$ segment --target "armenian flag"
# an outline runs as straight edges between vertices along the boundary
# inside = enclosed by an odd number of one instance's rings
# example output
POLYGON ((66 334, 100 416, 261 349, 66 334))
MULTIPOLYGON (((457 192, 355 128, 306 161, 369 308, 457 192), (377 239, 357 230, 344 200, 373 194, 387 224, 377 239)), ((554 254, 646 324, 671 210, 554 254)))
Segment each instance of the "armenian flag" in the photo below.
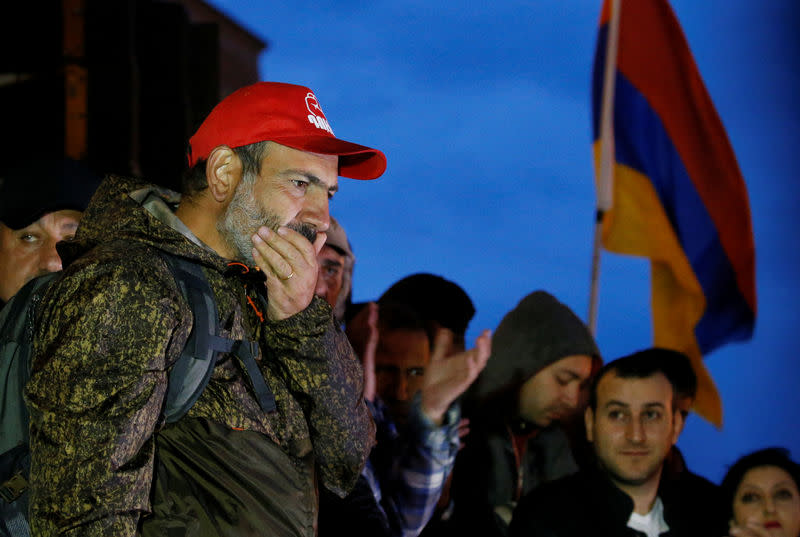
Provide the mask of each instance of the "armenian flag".
MULTIPOLYGON (((651 264, 654 345, 683 351, 691 358, 699 379, 695 411, 720 427, 723 412, 716 388, 701 358, 726 343, 751 338, 756 315, 755 250, 747 190, 728 137, 702 80, 676 16, 666 0, 623 0, 620 5, 617 52, 613 77, 613 159, 611 163, 611 205, 604 213, 601 232, 602 244, 607 251, 650 258, 651 264)), ((606 0, 602 8, 593 75, 593 135, 598 192, 605 187, 601 173, 601 112, 612 1, 606 0)))

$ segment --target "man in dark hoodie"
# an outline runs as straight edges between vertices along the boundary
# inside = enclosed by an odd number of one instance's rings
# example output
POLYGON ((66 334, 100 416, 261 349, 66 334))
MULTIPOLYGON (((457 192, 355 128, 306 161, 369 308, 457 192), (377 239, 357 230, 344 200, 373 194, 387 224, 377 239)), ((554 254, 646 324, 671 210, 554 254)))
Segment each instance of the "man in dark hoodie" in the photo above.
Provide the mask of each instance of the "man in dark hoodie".
POLYGON ((372 180, 382 174, 387 164, 382 152, 335 138, 314 94, 303 86, 262 82, 237 90, 216 106, 189 142, 189 166, 178 208, 175 194, 131 179, 108 177, 85 213, 75 241, 59 249, 66 268, 44 296, 35 342, 32 375, 25 395, 31 410, 31 527, 33 535, 130 536, 168 535, 229 536, 271 535, 312 536, 316 533, 317 484, 342 496, 353 486, 374 442, 374 425, 362 397, 362 370, 344 334, 335 326, 330 305, 313 294, 318 274, 317 256, 329 225, 329 201, 338 187, 338 176, 372 180), (208 385, 185 416, 165 426, 162 412, 169 381, 168 371, 183 350, 193 326, 192 311, 179 290, 163 253, 188 259, 201 269, 216 299, 221 337, 254 342, 255 364, 226 351, 219 355, 208 385), (260 377, 274 397, 274 411, 252 386, 260 377))
POLYGON ((587 327, 569 308, 544 291, 536 291, 526 297, 503 318, 495 333, 491 356, 486 367, 468 394, 469 405, 465 404, 473 431, 456 461, 452 494, 455 506, 454 523, 458 534, 506 535, 514 507, 521 496, 543 483, 576 472, 578 467, 572 454, 570 443, 559 423, 578 411, 583 401, 582 392, 594 368, 599 367, 600 353, 587 327))

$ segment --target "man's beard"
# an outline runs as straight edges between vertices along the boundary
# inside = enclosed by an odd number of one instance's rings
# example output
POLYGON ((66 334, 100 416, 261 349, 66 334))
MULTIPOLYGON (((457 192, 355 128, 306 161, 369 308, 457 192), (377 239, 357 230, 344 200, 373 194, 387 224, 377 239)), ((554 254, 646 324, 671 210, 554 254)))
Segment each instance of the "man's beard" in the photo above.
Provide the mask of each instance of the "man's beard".
MULTIPOLYGON (((252 267, 256 265, 252 252, 254 246, 251 238, 262 225, 276 232, 281 225, 279 217, 257 203, 254 194, 254 183, 243 179, 235 190, 234 195, 223 216, 217 223, 217 229, 227 243, 235 253, 237 261, 241 261, 252 267)), ((291 222, 285 226, 298 232, 313 244, 318 234, 314 225, 291 222)))

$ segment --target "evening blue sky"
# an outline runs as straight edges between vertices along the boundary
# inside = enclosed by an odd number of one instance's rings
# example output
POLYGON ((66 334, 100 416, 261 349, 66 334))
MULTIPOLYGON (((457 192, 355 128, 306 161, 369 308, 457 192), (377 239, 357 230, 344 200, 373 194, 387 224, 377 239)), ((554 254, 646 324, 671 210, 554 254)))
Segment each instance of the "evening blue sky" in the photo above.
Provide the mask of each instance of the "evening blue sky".
MULTIPOLYGON (((482 328, 495 329, 503 315, 534 289, 548 290, 586 319, 595 197, 591 143, 590 80, 601 0, 540 0, 484 2, 377 1, 276 1, 210 0, 216 6, 270 44, 260 61, 261 79, 302 84, 313 88, 337 136, 383 150, 388 158, 387 172, 380 180, 367 182, 343 179, 330 211, 346 228, 356 254, 354 300, 374 300, 393 282, 413 272, 434 272, 458 283, 471 295, 477 311, 467 335, 473 340, 482 328)), ((794 0, 672 0, 672 4, 735 151, 749 191, 756 242, 758 311, 754 338, 750 342, 727 345, 705 359, 722 395, 725 424, 721 431, 692 415, 679 442, 692 470, 719 481, 729 463, 743 453, 769 445, 785 445, 800 460, 800 368, 795 334, 800 320, 800 240, 798 165, 800 133, 800 5, 794 0)), ((602 254, 598 342, 606 360, 652 344, 648 261, 606 253, 602 254)))

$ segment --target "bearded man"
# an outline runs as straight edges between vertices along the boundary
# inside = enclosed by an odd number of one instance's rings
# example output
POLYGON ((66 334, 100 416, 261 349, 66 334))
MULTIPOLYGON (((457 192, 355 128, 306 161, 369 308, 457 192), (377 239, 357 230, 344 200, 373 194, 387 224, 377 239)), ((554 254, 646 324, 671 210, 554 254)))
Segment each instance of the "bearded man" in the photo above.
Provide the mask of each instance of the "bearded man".
POLYGON ((66 269, 44 297, 27 397, 31 412, 31 529, 35 535, 129 536, 136 535, 315 535, 318 484, 342 496, 353 486, 374 442, 374 426, 362 397, 362 372, 346 338, 334 323, 329 304, 314 294, 318 271, 317 257, 329 225, 329 202, 338 188, 338 176, 372 180, 382 174, 387 163, 382 152, 335 138, 314 93, 302 86, 262 82, 240 89, 217 105, 191 139, 181 197, 137 180, 107 177, 87 210, 75 240, 59 249, 66 269), (165 425, 163 408, 170 378, 168 372, 182 352, 193 326, 193 313, 178 288, 162 252, 189 260, 200 267, 214 294, 222 338, 257 342, 254 371, 231 353, 220 353, 208 385, 184 417, 165 425), (265 406, 256 384, 265 384, 275 402, 272 408, 265 406))

